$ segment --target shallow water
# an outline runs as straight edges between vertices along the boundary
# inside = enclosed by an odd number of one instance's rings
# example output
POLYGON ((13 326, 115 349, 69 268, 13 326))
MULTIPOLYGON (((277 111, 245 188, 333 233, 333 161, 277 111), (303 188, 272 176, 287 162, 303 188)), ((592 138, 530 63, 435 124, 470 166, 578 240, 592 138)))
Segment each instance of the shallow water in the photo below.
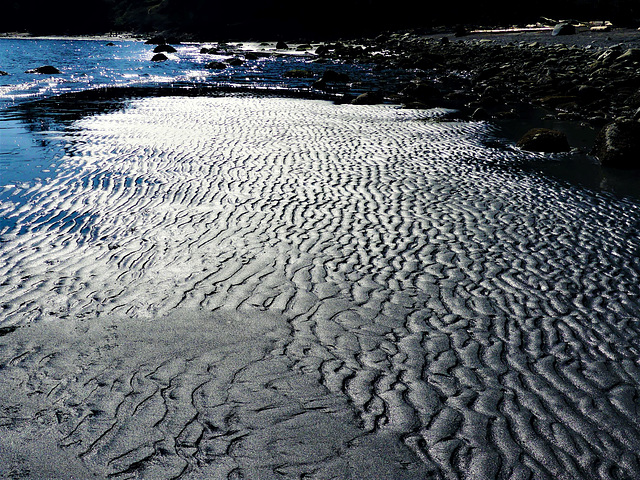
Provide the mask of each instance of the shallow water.
POLYGON ((437 121, 442 111, 399 110, 396 106, 356 106, 298 99, 231 97, 129 99, 113 110, 71 121, 70 128, 51 137, 63 155, 52 178, 10 188, 1 215, 9 221, 0 242, 1 307, 5 324, 49 326, 64 333, 42 335, 24 330, 1 337, 3 405, 17 409, 2 426, 12 445, 26 443, 37 423, 18 418, 38 418, 70 458, 59 464, 114 478, 300 478, 633 478, 640 474, 637 402, 640 386, 639 356, 640 204, 549 179, 518 167, 528 156, 516 150, 486 146, 494 131, 485 123, 437 121))

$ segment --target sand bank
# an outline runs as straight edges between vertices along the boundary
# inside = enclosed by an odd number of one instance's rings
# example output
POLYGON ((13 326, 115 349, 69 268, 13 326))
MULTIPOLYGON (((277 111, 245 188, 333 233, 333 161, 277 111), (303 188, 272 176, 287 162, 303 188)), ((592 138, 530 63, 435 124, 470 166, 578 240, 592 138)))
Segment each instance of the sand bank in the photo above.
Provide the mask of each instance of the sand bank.
POLYGON ((0 237, 0 292, 3 324, 21 327, 0 337, 0 474, 15 478, 135 478, 443 478, 632 478, 639 475, 640 429, 636 402, 639 391, 639 204, 566 185, 517 169, 518 161, 531 154, 483 144, 491 132, 484 122, 432 122, 439 112, 275 98, 165 98, 134 100, 121 110, 83 118, 61 135, 67 149, 61 168, 51 180, 13 190, 13 201, 1 210, 16 226, 0 237))

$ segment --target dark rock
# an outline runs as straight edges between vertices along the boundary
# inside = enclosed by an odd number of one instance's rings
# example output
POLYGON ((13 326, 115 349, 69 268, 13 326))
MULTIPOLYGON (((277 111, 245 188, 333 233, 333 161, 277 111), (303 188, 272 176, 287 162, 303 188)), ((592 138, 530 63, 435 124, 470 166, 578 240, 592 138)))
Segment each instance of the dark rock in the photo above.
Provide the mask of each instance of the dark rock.
POLYGON ((111 42, 109 42, 105 45, 108 46, 115 46, 115 43, 111 42))
POLYGON ((4 327, 0 327, 0 336, 5 336, 11 333, 12 333, 18 329, 18 326, 8 326, 4 327))
POLYGON ((178 51, 173 47, 173 46, 165 44, 161 44, 154 48, 153 52, 156 53, 174 53, 178 51))
POLYGON ((491 67, 484 68, 479 71, 474 80, 478 82, 492 78, 498 75, 502 70, 502 66, 493 66, 491 67))
POLYGON ((286 50, 289 48, 287 44, 285 42, 281 41, 277 42, 277 43, 275 48, 279 50, 286 50))
POLYGON ((597 135, 594 147, 593 152, 603 166, 621 168, 640 168, 640 123, 630 120, 618 120, 604 126, 597 135))
POLYGON ((151 61, 155 62, 159 62, 168 60, 168 57, 162 53, 156 53, 151 59, 151 61))
POLYGON ((442 98, 442 94, 439 89, 430 83, 424 82, 410 84, 401 91, 401 95, 410 100, 433 106, 439 102, 442 98))
POLYGON ((441 44, 443 45, 447 45, 451 42, 450 41, 448 37, 442 37, 440 41, 441 44))
POLYGON ((575 26, 569 23, 558 23, 554 28, 552 32, 553 37, 554 36, 565 35, 571 35, 576 33, 575 26))
POLYGON ((8 73, 4 71, 0 71, 0 76, 5 76, 9 75, 8 73))
POLYGON ((201 47, 200 53, 203 54, 207 54, 209 53, 209 49, 205 47, 203 47, 202 49, 201 47))
POLYGON ((60 74, 61 72, 56 68, 50 65, 46 65, 33 69, 28 70, 24 73, 35 74, 60 74))
POLYGON ((312 48, 310 44, 300 44, 302 45, 298 45, 296 49, 298 51, 306 51, 311 49, 312 48))
POLYGON ((562 132, 544 128, 534 128, 525 133, 521 139, 515 145, 523 150, 550 153, 557 152, 566 152, 570 150, 566 135, 562 132))
POLYGON ((244 56, 246 60, 256 60, 260 57, 255 53, 251 52, 247 52, 244 56))
POLYGON ((232 58, 226 61, 227 64, 231 66, 240 66, 244 64, 244 60, 241 59, 236 57, 237 58, 232 58))
POLYGON ((329 48, 325 45, 321 45, 317 47, 315 53, 317 54, 315 55, 323 56, 329 53, 329 48))
POLYGON ((602 98, 603 94, 601 89, 592 86, 586 85, 580 85, 577 90, 577 96, 581 102, 586 103, 594 101, 598 99, 602 98))
POLYGON ((373 105, 382 103, 384 100, 383 95, 379 92, 366 92, 353 99, 351 103, 355 105, 373 105))
POLYGON ((489 120, 491 117, 490 113, 486 110, 481 107, 476 109, 475 110, 470 117, 474 120, 479 121, 489 120))
POLYGON ((345 83, 350 80, 348 75, 344 73, 340 73, 333 70, 327 70, 323 73, 322 80, 325 82, 341 83, 345 83))
POLYGON ((546 96, 539 99, 538 98, 538 102, 544 106, 552 108, 556 108, 558 107, 576 102, 577 98, 576 96, 562 95, 549 95, 551 96, 546 96))
POLYGON ((640 49, 636 48, 632 48, 627 50, 615 59, 615 63, 636 62, 640 61, 640 49))
POLYGON ((210 62, 205 65, 205 68, 209 69, 218 70, 222 70, 228 67, 227 66, 226 64, 221 62, 210 62))

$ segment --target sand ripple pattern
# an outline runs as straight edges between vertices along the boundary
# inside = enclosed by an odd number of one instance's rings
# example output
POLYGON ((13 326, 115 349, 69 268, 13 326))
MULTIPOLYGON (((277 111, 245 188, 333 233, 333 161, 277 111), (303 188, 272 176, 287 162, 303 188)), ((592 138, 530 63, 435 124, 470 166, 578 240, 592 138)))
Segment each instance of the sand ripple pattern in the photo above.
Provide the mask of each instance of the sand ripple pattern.
POLYGON ((631 479, 640 477, 640 230, 640 206, 503 167, 522 154, 482 146, 483 123, 434 122, 427 113, 382 106, 336 106, 326 102, 265 98, 151 98, 133 102, 125 111, 86 118, 68 135, 65 170, 52 181, 18 193, 25 201, 0 206, 0 213, 15 220, 15 230, 4 233, 0 247, 0 304, 4 325, 120 317, 139 320, 174 317, 190 312, 232 319, 271 318, 240 356, 232 344, 162 358, 162 348, 99 371, 99 362, 74 373, 54 361, 73 354, 26 339, 17 345, 3 342, 0 358, 14 385, 57 405, 60 443, 90 470, 114 478, 316 478, 631 479), (387 461, 366 470, 358 461, 365 450, 387 461))

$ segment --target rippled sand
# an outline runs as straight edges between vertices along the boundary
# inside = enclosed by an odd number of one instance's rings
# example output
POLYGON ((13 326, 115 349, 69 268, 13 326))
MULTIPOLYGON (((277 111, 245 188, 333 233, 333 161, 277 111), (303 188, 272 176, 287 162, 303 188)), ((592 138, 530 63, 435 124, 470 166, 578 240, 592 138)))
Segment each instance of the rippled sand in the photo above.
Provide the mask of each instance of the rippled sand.
POLYGON ((640 205, 558 183, 505 166, 518 161, 520 152, 482 146, 486 124, 433 121, 438 112, 399 110, 390 106, 336 106, 327 102, 266 98, 149 98, 132 102, 126 110, 84 118, 62 136, 67 149, 62 171, 53 180, 14 191, 14 199, 0 204, 0 214, 16 225, 0 237, 0 318, 0 475, 7 478, 418 479, 606 479, 640 477, 640 324, 639 323, 640 205))

